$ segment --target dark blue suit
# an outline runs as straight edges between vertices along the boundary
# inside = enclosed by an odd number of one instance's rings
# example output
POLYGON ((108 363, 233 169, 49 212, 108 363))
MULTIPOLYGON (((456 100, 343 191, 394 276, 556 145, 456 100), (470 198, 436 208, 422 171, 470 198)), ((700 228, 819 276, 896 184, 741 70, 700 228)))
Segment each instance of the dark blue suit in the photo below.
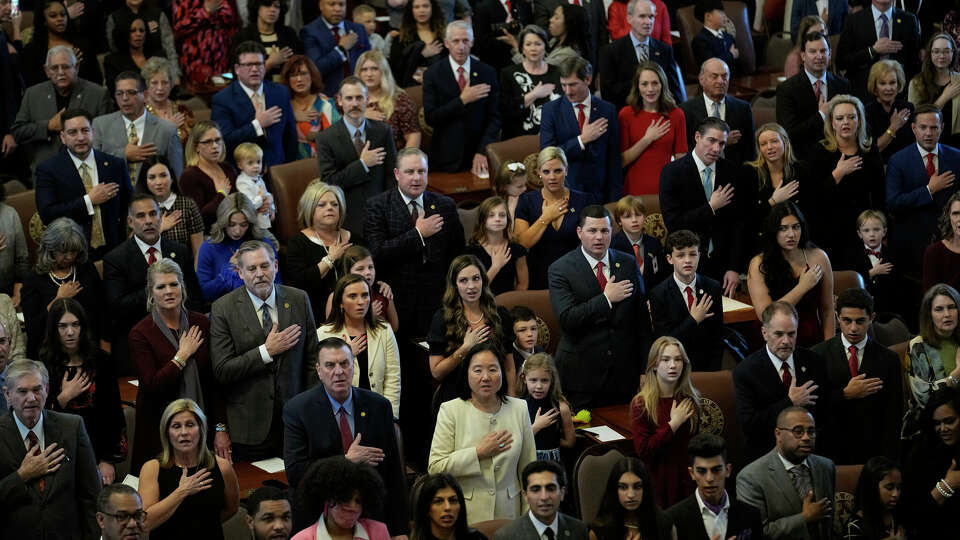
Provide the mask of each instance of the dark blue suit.
POLYGON ((227 150, 228 158, 232 161, 233 150, 242 142, 252 142, 258 144, 263 150, 264 167, 285 163, 297 159, 297 136, 295 118, 292 110, 289 91, 286 87, 267 81, 262 82, 265 105, 267 109, 278 105, 282 110, 282 116, 279 122, 263 130, 263 136, 258 136, 252 122, 255 117, 255 110, 252 102, 243 89, 239 81, 236 81, 213 96, 211 117, 220 127, 227 150))
MULTIPOLYGON (((76 221, 83 229, 89 243, 94 216, 89 215, 83 198, 86 193, 79 171, 68 154, 68 150, 64 148, 56 154, 38 165, 36 170, 35 195, 37 210, 44 224, 48 225, 54 220, 60 217, 67 217, 76 221)), ((126 238, 125 227, 128 204, 132 191, 126 160, 93 150, 97 169, 98 183, 118 183, 119 190, 116 196, 100 204, 101 218, 106 243, 104 253, 116 246, 126 238)))
MULTIPOLYGON (((337 43, 334 39, 333 34, 322 16, 315 19, 300 30, 300 38, 303 42, 306 55, 311 59, 322 74, 325 89, 327 94, 332 96, 338 92, 340 84, 344 78, 344 61, 340 51, 336 49, 337 43)), ((367 34, 363 26, 344 19, 342 35, 351 31, 355 32, 359 38, 356 44, 346 52, 349 63, 349 74, 353 73, 358 57, 371 48, 367 34)))
POLYGON ((578 140, 580 132, 571 101, 565 96, 545 104, 541 112, 540 147, 557 146, 563 149, 568 160, 567 187, 592 194, 596 199, 605 203, 618 200, 622 193, 622 167, 619 128, 616 110, 612 104, 597 97, 591 95, 591 108, 587 123, 592 122, 599 118, 605 118, 608 122, 607 131, 596 140, 584 145, 586 149, 582 149, 578 140))
POLYGON ((722 32, 722 38, 718 38, 714 34, 704 27, 695 35, 691 41, 695 61, 697 66, 701 66, 705 61, 711 58, 718 58, 725 61, 730 68, 731 74, 735 74, 738 70, 738 60, 734 58, 730 50, 730 46, 735 44, 735 38, 727 32, 722 32))
MULTIPOLYGON (((931 243, 937 228, 937 222, 947 201, 958 189, 957 184, 937 192, 932 197, 926 186, 929 181, 926 171, 926 165, 920 154, 918 144, 912 144, 890 157, 886 174, 886 198, 888 210, 893 221, 891 243, 897 259, 910 268, 919 268, 925 247, 931 243)), ((939 143, 938 158, 938 173, 950 171, 960 175, 960 150, 939 143)))
MULTIPOLYGON (((828 12, 827 31, 828 35, 834 35, 839 34, 842 30, 849 8, 847 0, 828 0, 828 12)), ((812 15, 820 16, 816 0, 794 0, 792 6, 790 25, 790 33, 796 35, 800 22, 805 16, 812 15)))
MULTIPOLYGON (((645 286, 650 290, 669 275, 668 271, 671 267, 667 264, 660 240, 645 233, 640 240, 644 249, 644 263, 642 271, 642 275, 645 286)), ((624 231, 620 231, 612 237, 610 247, 629 254, 633 253, 632 244, 624 231)))

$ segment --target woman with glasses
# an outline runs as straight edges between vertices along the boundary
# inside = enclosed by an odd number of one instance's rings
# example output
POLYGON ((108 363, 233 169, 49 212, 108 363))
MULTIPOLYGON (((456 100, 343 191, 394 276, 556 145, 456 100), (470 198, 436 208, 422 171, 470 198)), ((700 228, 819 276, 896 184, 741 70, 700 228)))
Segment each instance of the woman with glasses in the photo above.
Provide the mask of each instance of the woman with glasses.
POLYGON ((150 57, 140 71, 147 85, 147 90, 145 94, 145 104, 148 112, 175 125, 182 144, 186 142, 190 132, 196 121, 192 110, 184 104, 170 99, 171 89, 178 76, 175 62, 164 58, 156 57, 150 57))
POLYGON ((925 56, 920 73, 914 76, 909 85, 908 100, 916 106, 927 103, 932 103, 940 109, 943 126, 940 142, 955 147, 960 143, 960 74, 957 70, 958 47, 954 37, 947 33, 939 33, 932 36, 927 43, 925 56))
POLYGON ((174 35, 180 47, 180 64, 189 82, 200 84, 208 84, 210 77, 230 72, 232 67, 229 49, 240 21, 234 10, 234 3, 222 0, 173 0, 174 35))
POLYGON ((224 162, 226 155, 225 144, 219 126, 213 121, 200 121, 192 128, 185 150, 185 168, 180 178, 180 184, 183 194, 193 199, 200 210, 207 230, 217 218, 217 209, 222 200, 234 190, 237 172, 232 166, 224 162))
POLYGON ((340 114, 334 100, 323 93, 323 81, 320 71, 306 55, 293 55, 281 69, 281 80, 290 91, 292 108, 297 125, 298 145, 298 157, 302 159, 314 157, 316 153, 315 139, 319 132, 329 127, 340 119, 340 114))

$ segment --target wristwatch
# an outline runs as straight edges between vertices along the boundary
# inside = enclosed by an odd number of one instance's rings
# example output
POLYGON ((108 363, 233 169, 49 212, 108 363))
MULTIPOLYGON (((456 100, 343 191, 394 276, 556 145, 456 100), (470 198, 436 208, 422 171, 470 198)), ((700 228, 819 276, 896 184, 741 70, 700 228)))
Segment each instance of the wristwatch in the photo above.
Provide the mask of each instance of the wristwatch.
POLYGON ((215 427, 215 431, 218 433, 222 432, 227 434, 228 430, 226 424, 222 423, 218 423, 215 427))

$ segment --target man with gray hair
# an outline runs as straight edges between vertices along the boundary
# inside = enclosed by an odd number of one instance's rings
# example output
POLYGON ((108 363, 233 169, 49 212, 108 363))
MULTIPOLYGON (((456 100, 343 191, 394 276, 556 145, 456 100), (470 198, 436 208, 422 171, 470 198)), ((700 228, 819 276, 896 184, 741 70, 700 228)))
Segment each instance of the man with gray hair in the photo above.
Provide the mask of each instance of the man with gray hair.
POLYGON ((749 103, 728 94, 730 79, 730 67, 720 58, 710 58, 702 64, 698 77, 702 94, 693 97, 680 105, 685 115, 688 148, 692 148, 696 145, 695 136, 697 126, 707 117, 715 117, 725 121, 730 128, 723 156, 736 164, 741 164, 756 158, 756 146, 753 139, 754 127, 753 115, 749 103))
POLYGON ((4 517, 0 522, 0 538, 51 538, 67 536, 87 540, 97 539, 100 531, 96 519, 96 501, 100 483, 94 451, 80 416, 43 409, 49 390, 49 373, 42 363, 30 360, 20 360, 7 366, 3 392, 12 409, 11 413, 0 416, 0 501, 4 517))
POLYGON ((95 117, 112 111, 112 105, 106 88, 78 77, 76 56, 71 48, 64 46, 54 46, 48 51, 44 69, 49 80, 27 88, 12 128, 12 132, 17 144, 24 153, 24 159, 30 164, 31 172, 35 174, 37 165, 56 153, 62 147, 59 134, 62 129, 61 115, 67 109, 83 109, 95 117))

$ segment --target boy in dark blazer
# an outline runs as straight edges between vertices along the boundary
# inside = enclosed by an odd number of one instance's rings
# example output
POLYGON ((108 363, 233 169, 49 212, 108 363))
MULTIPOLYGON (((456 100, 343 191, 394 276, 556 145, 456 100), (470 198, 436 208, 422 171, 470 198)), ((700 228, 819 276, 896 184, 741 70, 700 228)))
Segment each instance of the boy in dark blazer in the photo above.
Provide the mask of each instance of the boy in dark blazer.
POLYGON ((510 316, 513 321, 513 328, 515 339, 513 343, 513 353, 518 375, 525 360, 530 356, 545 350, 542 346, 538 345, 539 329, 538 316, 533 310, 526 306, 519 305, 509 309, 510 316))
POLYGON ((873 297, 873 305, 876 312, 906 313, 900 310, 906 307, 902 302, 907 298, 904 288, 911 286, 903 280, 899 264, 895 264, 896 254, 886 245, 887 219, 883 212, 871 209, 863 211, 857 218, 857 233, 863 243, 863 249, 853 249, 844 250, 836 267, 840 270, 854 270, 862 275, 867 289, 873 297))
POLYGON ((650 308, 656 336, 669 335, 678 339, 682 342, 695 371, 715 371, 721 369, 723 349, 723 313, 720 283, 696 272, 700 256, 699 248, 700 240, 696 234, 686 229, 669 233, 665 243, 666 257, 673 270, 672 275, 653 288, 650 293, 650 308))
POLYGON ((647 210, 645 205, 639 196, 628 195, 621 198, 617 203, 614 209, 614 220, 622 230, 613 236, 611 243, 612 248, 628 253, 633 253, 641 270, 645 286, 651 288, 655 286, 668 276, 669 270, 663 255, 663 251, 659 239, 645 233, 645 221, 647 210))
POLYGON ((696 4, 694 10, 694 17, 703 23, 703 27, 691 40, 696 65, 701 65, 710 58, 718 58, 725 61, 733 73, 737 72, 738 60, 740 53, 735 44, 735 38, 724 30, 726 17, 721 0, 699 0, 696 4))

